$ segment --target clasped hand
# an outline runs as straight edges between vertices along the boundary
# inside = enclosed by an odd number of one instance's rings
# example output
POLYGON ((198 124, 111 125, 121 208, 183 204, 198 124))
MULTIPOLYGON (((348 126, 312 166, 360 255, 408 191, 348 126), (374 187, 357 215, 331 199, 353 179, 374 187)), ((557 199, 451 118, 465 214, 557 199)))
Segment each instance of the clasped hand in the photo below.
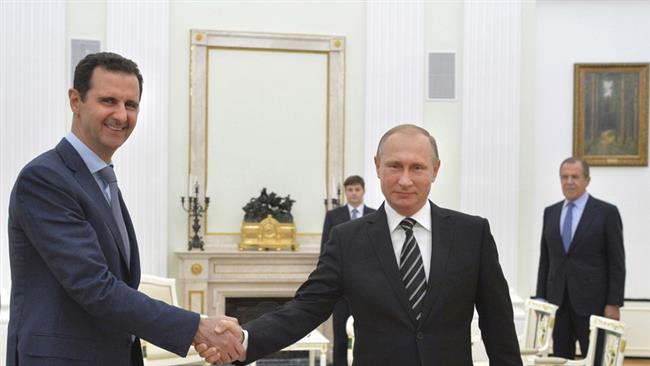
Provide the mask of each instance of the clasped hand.
POLYGON ((244 335, 242 330, 236 318, 225 316, 215 316, 217 317, 201 318, 197 332, 194 338, 193 344, 200 356, 204 358, 206 362, 219 364, 230 363, 237 360, 244 361, 246 352, 242 344, 244 335))

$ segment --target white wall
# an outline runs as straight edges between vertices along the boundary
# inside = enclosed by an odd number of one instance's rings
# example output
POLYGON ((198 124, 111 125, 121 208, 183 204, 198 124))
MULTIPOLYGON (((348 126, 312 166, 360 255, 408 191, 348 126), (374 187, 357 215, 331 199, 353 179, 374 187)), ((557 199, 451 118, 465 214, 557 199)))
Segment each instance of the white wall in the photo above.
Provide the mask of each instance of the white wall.
MULTIPOLYGON (((543 208, 562 199, 558 175, 558 164, 572 153, 573 119, 573 64, 589 62, 650 62, 650 1, 538 1, 536 10, 537 18, 536 84, 535 95, 536 108, 532 158, 533 172, 533 203, 530 211, 523 212, 523 216, 532 217, 535 224, 526 244, 531 254, 529 263, 521 265, 531 269, 529 282, 533 293, 535 286, 543 208)), ((618 206, 623 220, 626 252, 627 274, 625 297, 630 298, 650 298, 650 265, 650 225, 650 175, 648 167, 594 167, 591 172, 592 179, 588 191, 596 197, 606 200, 618 206)))
POLYGON ((65 92, 64 67, 65 63, 64 46, 65 4, 52 2, 46 3, 23 3, 0 2, 0 49, 2 53, 0 60, 0 366, 5 364, 6 331, 11 278, 10 279, 7 224, 10 193, 17 175, 25 164, 41 153, 54 147, 63 135, 64 127, 63 119, 66 96, 65 92))
MULTIPOLYGON (((71 1, 66 3, 65 26, 66 37, 65 48, 65 82, 67 87, 71 87, 73 77, 70 64, 70 43, 72 39, 99 40, 103 51, 106 47, 106 0, 97 0, 95 1, 71 1)), ((65 112, 65 119, 66 131, 70 130, 72 119, 72 112, 66 105, 65 112)))
POLYGON ((440 206, 455 209, 460 208, 460 147, 463 70, 463 3, 459 1, 443 1, 441 2, 428 2, 424 4, 425 17, 424 21, 425 33, 424 37, 425 51, 455 51, 457 72, 456 89, 457 99, 452 101, 424 101, 424 116, 423 127, 430 131, 437 139, 441 163, 441 167, 435 183, 432 188, 430 198, 440 206))

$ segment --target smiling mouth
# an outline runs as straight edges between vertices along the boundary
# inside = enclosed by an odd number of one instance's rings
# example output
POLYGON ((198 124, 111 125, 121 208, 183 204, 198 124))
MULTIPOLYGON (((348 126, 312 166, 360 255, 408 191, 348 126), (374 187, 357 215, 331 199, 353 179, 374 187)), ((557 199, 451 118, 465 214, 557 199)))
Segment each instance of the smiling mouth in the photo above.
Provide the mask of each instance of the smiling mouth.
POLYGON ((122 131, 126 129, 128 127, 124 126, 120 127, 121 126, 115 126, 107 124, 104 125, 110 129, 110 130, 117 131, 122 131))

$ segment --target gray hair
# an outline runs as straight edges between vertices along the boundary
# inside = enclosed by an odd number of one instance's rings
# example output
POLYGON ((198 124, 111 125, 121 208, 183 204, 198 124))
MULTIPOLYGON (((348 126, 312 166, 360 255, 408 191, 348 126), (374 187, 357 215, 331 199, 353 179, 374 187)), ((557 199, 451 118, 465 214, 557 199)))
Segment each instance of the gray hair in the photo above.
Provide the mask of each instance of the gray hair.
POLYGON ((569 157, 562 161, 562 162, 560 166, 560 174, 562 168, 565 164, 569 164, 580 163, 583 169, 584 176, 587 178, 591 177, 590 176, 590 168, 587 162, 584 160, 580 158, 576 157, 569 157))

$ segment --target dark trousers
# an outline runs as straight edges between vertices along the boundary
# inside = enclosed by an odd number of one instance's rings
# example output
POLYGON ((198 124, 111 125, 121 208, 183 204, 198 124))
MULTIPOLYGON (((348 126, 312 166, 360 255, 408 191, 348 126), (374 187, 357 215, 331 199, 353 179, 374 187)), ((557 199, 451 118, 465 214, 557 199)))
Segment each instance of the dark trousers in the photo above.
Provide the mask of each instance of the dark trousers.
MULTIPOLYGON (((555 324, 553 332, 553 355, 569 359, 575 359, 576 353, 576 349, 575 344, 577 339, 580 347, 582 358, 586 357, 588 351, 590 331, 589 326, 591 315, 582 315, 575 312, 571 303, 570 296, 565 287, 564 299, 557 311, 555 324)), ((597 344, 595 364, 599 366, 599 361, 602 356, 602 343, 603 335, 599 334, 597 344)))
POLYGON ((333 313, 333 335, 334 333, 333 352, 334 366, 348 366, 347 360, 348 338, 346 330, 346 325, 350 312, 349 305, 346 299, 341 299, 335 306, 333 313))

